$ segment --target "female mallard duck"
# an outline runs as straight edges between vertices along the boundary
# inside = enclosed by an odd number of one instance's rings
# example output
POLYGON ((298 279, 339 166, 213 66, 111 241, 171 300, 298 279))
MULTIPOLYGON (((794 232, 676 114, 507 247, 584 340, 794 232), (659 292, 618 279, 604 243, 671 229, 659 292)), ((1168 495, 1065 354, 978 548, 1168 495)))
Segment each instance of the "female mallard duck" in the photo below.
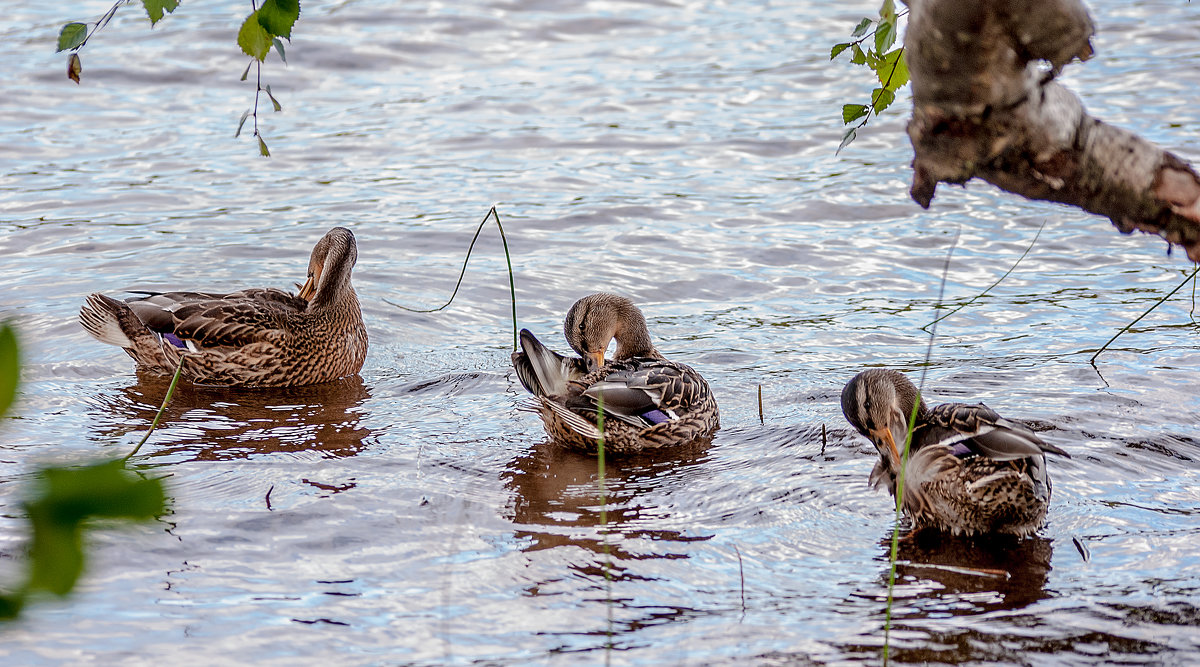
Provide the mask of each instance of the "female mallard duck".
POLYGON ((552 440, 571 448, 596 452, 601 435, 607 452, 630 452, 682 445, 710 437, 719 426, 719 410, 708 384, 692 367, 665 359, 652 344, 643 314, 628 298, 602 293, 583 297, 571 307, 564 322, 564 337, 581 358, 567 358, 546 348, 526 329, 519 335, 523 352, 513 352, 512 360, 522 385, 537 397, 536 407, 552 440), (606 363, 603 355, 614 338, 618 344, 612 361, 606 363), (599 415, 603 415, 602 433, 599 415))
POLYGON ((903 476, 903 507, 917 529, 928 527, 963 535, 998 533, 1029 536, 1040 527, 1046 516, 1051 489, 1043 452, 1070 457, 1065 451, 1040 439, 1031 430, 1004 418, 982 404, 972 405, 953 403, 927 408, 914 385, 900 373, 889 369, 869 369, 858 374, 845 386, 841 398, 843 412, 849 422, 875 445, 881 458, 869 476, 873 486, 885 484, 894 497, 901 470, 901 449, 908 434, 908 420, 915 404, 916 410, 909 455, 903 476))
POLYGON ((228 294, 189 292, 156 293, 122 302, 95 292, 80 311, 80 320, 87 332, 100 341, 122 347, 143 370, 172 375, 183 356, 182 377, 196 384, 259 387, 317 384, 357 373, 364 363, 368 343, 359 303, 351 284, 351 271, 358 256, 353 232, 341 227, 330 230, 312 250, 306 282, 296 295, 272 288, 252 288, 228 294))

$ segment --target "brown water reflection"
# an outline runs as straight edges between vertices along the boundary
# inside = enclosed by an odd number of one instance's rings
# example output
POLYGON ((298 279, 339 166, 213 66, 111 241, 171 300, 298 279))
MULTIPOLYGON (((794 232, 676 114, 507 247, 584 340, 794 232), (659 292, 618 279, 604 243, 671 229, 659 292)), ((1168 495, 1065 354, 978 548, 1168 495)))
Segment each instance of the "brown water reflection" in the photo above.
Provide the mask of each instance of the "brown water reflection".
MULTIPOLYGON (((260 454, 316 452, 325 457, 346 457, 358 454, 370 444, 372 431, 360 423, 365 414, 363 404, 372 395, 360 376, 355 376, 328 383, 299 387, 231 391, 225 388, 209 388, 179 383, 159 427, 171 426, 172 438, 158 446, 153 435, 140 454, 152 459, 159 457, 181 457, 181 461, 210 461, 246 458, 260 454)), ((133 432, 143 432, 152 422, 169 384, 169 378, 140 372, 135 383, 94 397, 105 416, 95 421, 95 440, 110 442, 133 432)))
MULTIPOLYGON (((639 499, 665 474, 675 474, 705 461, 712 441, 701 441, 667 454, 641 455, 605 461, 605 502, 601 501, 597 457, 566 450, 549 442, 539 444, 527 453, 510 461, 501 475, 504 485, 516 494, 506 512, 513 523, 527 528, 516 532, 517 538, 529 541, 522 551, 531 552, 568 546, 582 548, 606 559, 633 560, 664 558, 686 558, 685 554, 665 550, 646 553, 630 552, 629 545, 637 540, 647 540, 664 545, 709 540, 713 535, 690 536, 674 530, 658 530, 642 527, 662 518, 662 510, 639 499), (607 509, 602 524, 601 508, 607 509)), ((615 578, 624 574, 618 566, 612 573, 615 578)))

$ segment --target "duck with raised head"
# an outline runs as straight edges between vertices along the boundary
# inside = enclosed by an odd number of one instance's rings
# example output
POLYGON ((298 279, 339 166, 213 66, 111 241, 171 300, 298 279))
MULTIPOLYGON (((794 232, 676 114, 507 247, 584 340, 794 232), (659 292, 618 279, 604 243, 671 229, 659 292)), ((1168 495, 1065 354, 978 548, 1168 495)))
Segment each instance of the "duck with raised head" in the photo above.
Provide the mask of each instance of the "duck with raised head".
POLYGON ((153 293, 123 301, 97 293, 89 295, 79 314, 82 325, 97 340, 123 348, 135 361, 140 370, 172 375, 183 356, 182 378, 196 384, 255 387, 310 385, 356 374, 364 363, 368 342, 359 302, 351 283, 351 271, 358 257, 354 235, 349 229, 338 227, 329 231, 312 249, 306 281, 295 294, 272 288, 251 288, 227 294, 196 292, 153 293))
POLYGON ((596 452, 602 434, 606 452, 632 452, 673 447, 710 438, 719 426, 719 411, 708 382, 690 366, 668 360, 653 346, 643 313, 626 297, 601 292, 579 299, 569 310, 564 323, 564 333, 569 345, 580 357, 565 357, 547 348, 528 330, 520 331, 521 351, 512 353, 512 360, 522 385, 536 397, 535 410, 540 413, 547 433, 553 441, 570 448, 596 452), (605 361, 606 350, 614 339, 617 345, 612 360, 605 361))
POLYGON ((931 528, 958 535, 1009 534, 1024 537, 1032 534, 1044 523, 1052 490, 1044 456, 1046 452, 1068 457, 1067 452, 1042 440, 1028 428, 1004 418, 983 404, 950 403, 927 408, 916 387, 902 374, 891 369, 869 369, 853 377, 841 392, 842 411, 849 422, 875 445, 880 457, 869 478, 873 486, 886 485, 894 498, 901 473, 901 451, 908 436, 910 416, 915 412, 907 462, 903 472, 903 508, 916 529, 931 528))

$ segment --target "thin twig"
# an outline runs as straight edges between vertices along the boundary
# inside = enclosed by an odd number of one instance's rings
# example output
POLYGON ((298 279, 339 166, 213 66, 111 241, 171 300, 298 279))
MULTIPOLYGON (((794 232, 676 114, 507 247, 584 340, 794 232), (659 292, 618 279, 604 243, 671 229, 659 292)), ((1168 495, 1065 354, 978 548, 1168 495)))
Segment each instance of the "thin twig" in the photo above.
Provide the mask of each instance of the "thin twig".
POLYGON ((765 424, 763 407, 762 386, 760 383, 758 386, 758 412, 760 420, 760 424, 765 424))
POLYGON ((743 561, 740 551, 737 545, 735 543, 733 546, 738 559, 741 599, 741 608, 744 617, 746 611, 745 592, 745 583, 743 561))
POLYGON ((1156 303, 1131 322, 1125 326, 1120 330, 1102 346, 1089 358, 1089 363, 1094 364, 1095 360, 1101 352, 1105 351, 1118 337, 1127 331, 1156 308, 1177 292, 1200 272, 1200 266, 1197 267, 1185 280, 1164 296, 1159 299, 1156 303))
POLYGON ((1044 221, 1027 248, 1011 267, 998 279, 981 292, 972 298, 922 327, 922 329, 927 331, 929 326, 933 325, 950 316, 986 295, 992 289, 998 285, 1012 273, 1033 248, 1041 234, 1045 226, 1046 222, 1044 221))
POLYGON ((154 418, 148 430, 141 440, 129 454, 123 459, 126 461, 133 457, 140 449, 157 427, 162 416, 170 401, 179 379, 181 375, 182 367, 187 354, 183 352, 180 356, 175 373, 165 395, 161 405, 154 418))

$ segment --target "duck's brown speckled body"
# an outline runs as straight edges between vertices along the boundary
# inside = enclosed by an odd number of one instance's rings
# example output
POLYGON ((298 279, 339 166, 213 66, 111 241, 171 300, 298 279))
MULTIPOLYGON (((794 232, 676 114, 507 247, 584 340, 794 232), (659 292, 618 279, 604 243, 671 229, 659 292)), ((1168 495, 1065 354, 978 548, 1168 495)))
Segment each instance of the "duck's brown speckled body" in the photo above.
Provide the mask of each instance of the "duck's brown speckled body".
POLYGON ((1052 489, 1043 452, 1068 456, 1066 452, 1046 442, 1025 427, 1004 418, 983 404, 945 404, 927 408, 914 385, 898 372, 886 369, 870 369, 855 376, 842 391, 842 410, 849 422, 875 445, 881 457, 869 477, 873 485, 885 485, 895 497, 901 470, 901 450, 907 436, 908 422, 913 406, 917 406, 908 458, 903 477, 903 507, 916 528, 932 528, 964 536, 995 533, 1029 536, 1045 522, 1052 489))
POLYGON ((334 228, 323 237, 311 254, 307 281, 295 295, 276 289, 248 289, 226 294, 195 292, 168 292, 122 301, 97 293, 90 295, 80 313, 81 323, 91 335, 101 341, 124 348, 142 370, 172 375, 183 356, 182 377, 196 384, 256 387, 309 385, 356 374, 364 364, 368 343, 360 307, 349 277, 358 254, 354 237, 348 228, 334 228))
POLYGON ((564 323, 564 334, 580 358, 564 357, 546 348, 527 329, 521 332, 522 351, 512 353, 513 363, 522 384, 537 397, 536 408, 551 439, 565 447, 596 452, 601 435, 599 416, 602 412, 605 452, 633 452, 679 446, 711 437, 719 426, 719 410, 708 383, 692 367, 665 359, 652 345, 643 315, 628 298, 603 293, 586 296, 573 305, 564 323), (604 353, 613 338, 618 342, 613 360, 604 362, 604 353))

